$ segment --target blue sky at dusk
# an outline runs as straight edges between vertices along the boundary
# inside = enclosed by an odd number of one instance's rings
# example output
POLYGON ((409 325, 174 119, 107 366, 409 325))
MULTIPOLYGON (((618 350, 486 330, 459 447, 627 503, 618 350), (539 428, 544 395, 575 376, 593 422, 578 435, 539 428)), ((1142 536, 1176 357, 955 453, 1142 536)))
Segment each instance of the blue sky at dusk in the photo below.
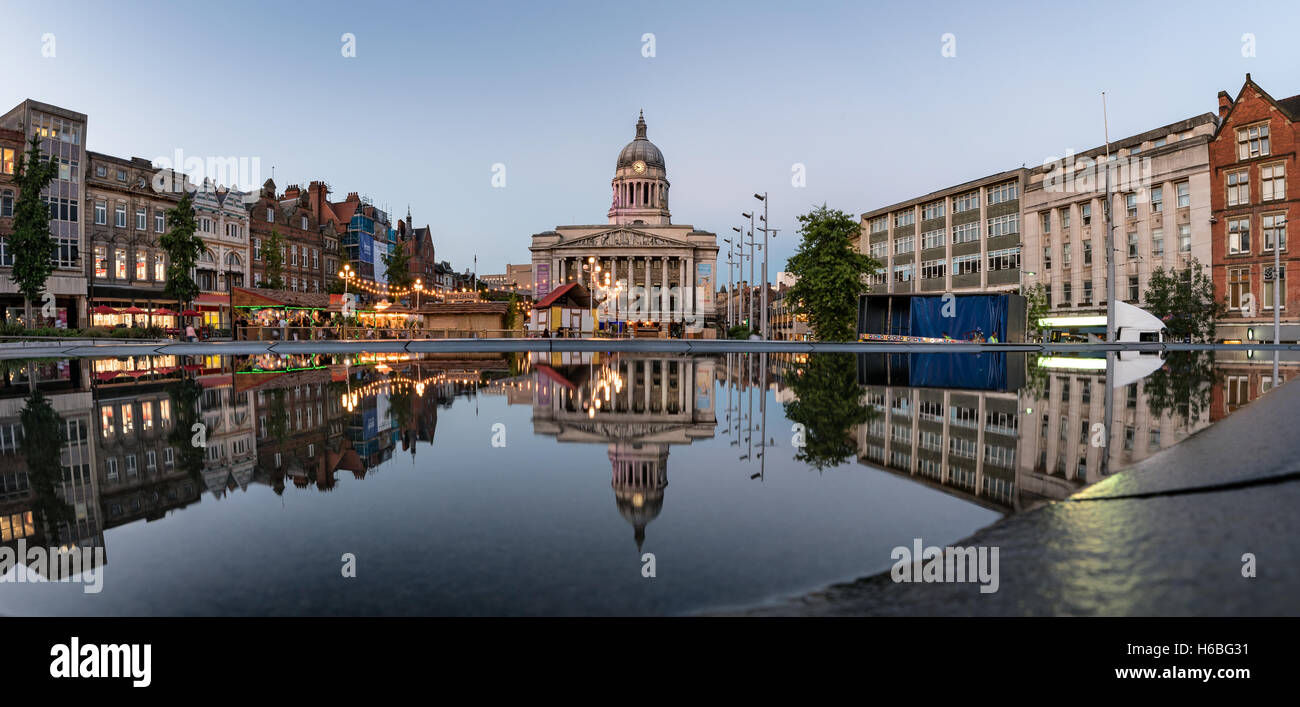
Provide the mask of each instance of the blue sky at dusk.
POLYGON ((760 191, 771 192, 772 224, 782 230, 773 252, 775 272, 794 249, 795 216, 822 202, 855 214, 980 176, 1096 145, 1102 140, 1100 91, 1107 91, 1112 138, 1132 134, 1215 109, 1219 89, 1236 95, 1247 72, 1276 98, 1300 94, 1300 3, 1245 3, 1229 14, 1222 2, 1136 3, 599 2, 69 3, 8 3, 0 16, 1 111, 28 97, 89 114, 88 148, 118 156, 198 155, 256 157, 280 187, 324 178, 338 200, 356 190, 401 217, 409 204, 418 225, 431 224, 439 256, 463 271, 477 252, 480 274, 528 261, 529 235, 560 224, 605 222, 616 155, 633 136, 638 110, 644 109, 650 137, 666 154, 673 220, 727 236, 760 191), (941 35, 956 35, 956 57, 941 57, 941 35), (807 187, 791 186, 792 164, 806 166, 807 187), (357 57, 342 57, 342 34, 355 34, 357 57), (506 188, 492 187, 492 165, 506 165, 506 188), (54 33, 56 57, 41 57, 42 35, 54 33), (642 57, 643 34, 655 34, 655 57, 642 57), (1255 34, 1255 57, 1242 56, 1244 33, 1255 34))

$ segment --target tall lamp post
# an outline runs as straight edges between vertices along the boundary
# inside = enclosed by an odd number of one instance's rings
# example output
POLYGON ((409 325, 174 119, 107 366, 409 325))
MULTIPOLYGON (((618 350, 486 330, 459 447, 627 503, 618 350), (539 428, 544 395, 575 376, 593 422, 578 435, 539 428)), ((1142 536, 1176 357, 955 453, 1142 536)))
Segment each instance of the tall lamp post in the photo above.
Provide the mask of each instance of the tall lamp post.
MULTIPOLYGON (((732 239, 723 239, 729 246, 728 261, 729 271, 728 294, 728 307, 729 329, 736 326, 736 319, 738 315, 738 309, 735 309, 735 302, 736 298, 735 287, 735 278, 733 274, 733 265, 737 264, 734 255, 736 249, 736 245, 732 239)), ((732 230, 739 234, 743 235, 743 230, 739 227, 732 227, 732 230)))
POLYGON ((768 204, 767 191, 760 195, 755 192, 754 197, 764 203, 764 213, 760 220, 763 224, 762 231, 764 235, 762 247, 764 254, 764 261, 762 269, 763 288, 762 293, 762 316, 761 337, 765 340, 769 338, 768 321, 768 254, 769 250, 767 237, 770 230, 774 233, 778 229, 769 229, 767 220, 768 210, 768 204))
POLYGON ((750 247, 750 277, 748 281, 747 316, 747 322, 751 335, 754 330, 754 294, 753 290, 755 279, 755 254, 754 250, 756 245, 754 238, 754 212, 742 212, 742 216, 750 219, 751 226, 748 232, 748 244, 750 247))

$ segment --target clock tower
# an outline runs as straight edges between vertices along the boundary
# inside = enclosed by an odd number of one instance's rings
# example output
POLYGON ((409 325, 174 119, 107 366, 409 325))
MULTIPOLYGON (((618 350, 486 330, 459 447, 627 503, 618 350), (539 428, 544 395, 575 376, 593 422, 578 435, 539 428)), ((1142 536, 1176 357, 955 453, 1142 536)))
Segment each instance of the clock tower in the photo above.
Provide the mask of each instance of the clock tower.
POLYGON ((671 224, 668 203, 669 182, 666 177, 666 165, 661 151, 647 139, 647 128, 642 112, 637 121, 635 139, 623 148, 617 160, 615 176, 612 181, 612 203, 608 215, 609 224, 662 226, 671 224))

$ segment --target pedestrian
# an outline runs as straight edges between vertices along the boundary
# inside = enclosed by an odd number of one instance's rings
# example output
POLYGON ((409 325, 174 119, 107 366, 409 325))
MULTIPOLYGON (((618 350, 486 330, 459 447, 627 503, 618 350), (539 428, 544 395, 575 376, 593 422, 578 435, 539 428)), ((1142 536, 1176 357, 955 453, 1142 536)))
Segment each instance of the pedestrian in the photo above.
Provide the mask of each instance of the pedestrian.
POLYGON ((191 342, 197 342, 197 336, 194 328, 192 323, 188 323, 186 329, 186 335, 187 339, 191 342))

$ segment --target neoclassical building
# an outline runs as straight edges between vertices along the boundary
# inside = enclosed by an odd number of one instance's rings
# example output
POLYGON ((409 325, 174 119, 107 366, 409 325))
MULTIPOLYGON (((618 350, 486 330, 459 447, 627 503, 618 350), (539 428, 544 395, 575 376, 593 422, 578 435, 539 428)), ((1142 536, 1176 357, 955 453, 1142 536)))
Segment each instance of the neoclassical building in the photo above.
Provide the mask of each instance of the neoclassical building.
POLYGON ((598 314, 601 322, 624 321, 681 322, 687 335, 712 331, 715 315, 716 264, 718 249, 716 234, 687 225, 672 225, 669 207, 669 185, 663 153, 648 138, 643 114, 637 121, 635 138, 620 151, 612 183, 612 201, 606 224, 561 226, 532 236, 532 256, 535 296, 540 299, 564 283, 579 282, 590 288, 599 303, 598 314))

